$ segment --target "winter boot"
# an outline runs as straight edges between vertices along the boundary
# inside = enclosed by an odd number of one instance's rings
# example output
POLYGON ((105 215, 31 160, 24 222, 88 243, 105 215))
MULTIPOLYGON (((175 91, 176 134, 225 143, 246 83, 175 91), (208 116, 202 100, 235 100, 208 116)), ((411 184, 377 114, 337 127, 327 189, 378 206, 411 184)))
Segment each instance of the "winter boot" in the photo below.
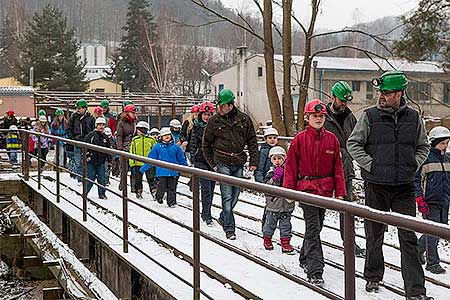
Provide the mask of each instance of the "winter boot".
POLYGON ((264 236, 263 239, 264 248, 267 250, 273 250, 274 248, 273 244, 272 243, 271 237, 267 236, 264 236))
POLYGON ((142 190, 137 190, 136 194, 136 198, 139 199, 143 199, 142 192, 142 190))
POLYGON ((321 274, 314 274, 309 277, 308 275, 308 282, 309 282, 316 286, 322 287, 324 285, 324 281, 321 274))
POLYGON ((379 291, 379 282, 377 281, 367 281, 365 288, 366 291, 369 292, 373 292, 378 293, 379 291))
POLYGON ((284 237, 280 238, 281 241, 282 253, 292 254, 296 254, 294 252, 294 248, 291 246, 290 242, 290 238, 286 237, 284 237))
POLYGON ((428 271, 429 271, 434 274, 443 274, 447 271, 438 264, 434 264, 432 265, 427 265, 425 269, 428 271))
POLYGON ((405 298, 408 300, 434 300, 434 298, 433 297, 429 297, 425 295, 420 295, 418 296, 410 296, 405 298))

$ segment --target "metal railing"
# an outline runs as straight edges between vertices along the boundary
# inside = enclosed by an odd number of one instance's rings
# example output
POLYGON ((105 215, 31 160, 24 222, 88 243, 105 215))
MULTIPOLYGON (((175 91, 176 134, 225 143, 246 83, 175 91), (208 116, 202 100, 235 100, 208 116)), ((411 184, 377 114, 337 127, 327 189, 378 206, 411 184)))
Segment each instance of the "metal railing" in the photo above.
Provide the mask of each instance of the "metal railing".
MULTIPOLYGON (((86 177, 87 162, 86 155, 88 149, 113 155, 120 155, 121 169, 121 181, 122 191, 121 195, 109 188, 104 186, 105 190, 122 197, 123 203, 122 217, 123 227, 122 237, 123 243, 123 252, 128 252, 129 243, 128 238, 129 223, 128 218, 128 202, 136 204, 136 202, 128 198, 127 191, 127 160, 131 159, 191 175, 193 196, 193 222, 192 226, 193 238, 193 284, 193 300, 200 299, 200 294, 206 295, 200 288, 200 237, 211 240, 224 247, 231 247, 227 244, 200 231, 199 178, 204 178, 263 193, 282 197, 305 204, 341 212, 344 214, 344 231, 345 299, 352 300, 356 299, 355 288, 355 258, 354 254, 355 240, 355 216, 397 227, 443 238, 450 239, 450 230, 449 226, 396 213, 381 211, 357 204, 283 188, 250 181, 200 169, 173 164, 98 146, 45 134, 23 130, 19 130, 23 136, 23 155, 22 164, 24 180, 28 181, 30 177, 30 156, 36 157, 28 152, 28 142, 31 134, 38 137, 38 152, 41 145, 40 141, 42 137, 49 138, 55 141, 60 141, 82 148, 83 155, 82 160, 83 171, 81 175, 83 183, 83 221, 87 220, 88 215, 87 180, 98 186, 102 186, 86 177)), ((59 201, 60 172, 63 170, 75 174, 59 165, 59 147, 56 147, 56 164, 52 164, 56 169, 57 201, 59 201)), ((309 288, 322 294, 332 299, 340 299, 340 296, 333 295, 333 293, 310 284, 302 283, 309 288)), ((38 189, 41 189, 41 159, 38 159, 38 189)), ((261 264, 269 269, 275 271, 273 266, 261 264)), ((141 205, 140 208, 151 210, 141 205)))

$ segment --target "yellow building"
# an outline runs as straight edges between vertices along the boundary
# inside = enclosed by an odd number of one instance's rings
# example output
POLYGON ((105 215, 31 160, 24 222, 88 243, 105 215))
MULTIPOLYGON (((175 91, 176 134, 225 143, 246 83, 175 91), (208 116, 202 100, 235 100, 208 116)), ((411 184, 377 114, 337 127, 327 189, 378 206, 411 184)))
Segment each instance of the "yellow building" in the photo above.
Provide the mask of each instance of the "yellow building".
POLYGON ((114 93, 120 93, 122 92, 122 88, 121 84, 115 83, 109 80, 108 80, 101 78, 97 78, 99 79, 94 79, 90 81, 89 82, 89 88, 88 86, 87 92, 95 92, 114 93))
POLYGON ((22 86, 24 85, 15 78, 13 77, 3 77, 5 78, 0 78, 0 87, 5 87, 18 86, 22 86))

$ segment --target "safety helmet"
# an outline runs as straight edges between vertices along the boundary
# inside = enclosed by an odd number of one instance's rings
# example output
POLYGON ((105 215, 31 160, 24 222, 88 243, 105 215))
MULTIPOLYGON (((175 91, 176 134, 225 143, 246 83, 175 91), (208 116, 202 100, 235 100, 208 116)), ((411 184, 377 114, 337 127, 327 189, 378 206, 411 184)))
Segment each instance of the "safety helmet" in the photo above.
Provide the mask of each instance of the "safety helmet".
POLYGON ((18 127, 15 125, 11 125, 9 128, 9 130, 18 130, 18 127))
POLYGON ((443 126, 437 126, 433 128, 432 128, 429 133, 429 139, 431 143, 437 139, 450 139, 450 130, 447 128, 443 126))
POLYGON ((39 116, 38 120, 41 122, 47 122, 47 120, 46 116, 40 115, 42 116, 39 116))
POLYGON ((96 108, 95 106, 94 113, 98 115, 102 115, 103 113, 103 108, 101 106, 97 106, 96 108))
POLYGON ((10 109, 7 111, 7 115, 11 116, 15 114, 15 111, 12 109, 10 109))
POLYGON ((102 99, 100 106, 105 109, 109 108, 109 101, 108 99, 104 99, 103 101, 102 99))
POLYGON ((373 86, 381 91, 401 91, 406 89, 408 85, 408 80, 404 72, 400 71, 389 71, 384 73, 383 73, 380 78, 374 78, 372 81, 373 86))
POLYGON ((62 109, 58 108, 55 112, 55 115, 58 116, 64 115, 64 111, 62 109))
POLYGON ((327 114, 326 109, 326 107, 322 101, 318 99, 314 99, 306 104, 305 108, 304 113, 314 113, 327 114))
POLYGON ((269 151, 269 157, 271 157, 275 155, 282 155, 284 157, 286 156, 286 152, 285 149, 280 146, 276 146, 272 147, 269 151))
POLYGON ((126 106, 134 103, 130 100, 126 100, 125 102, 124 100, 124 106, 126 106))
POLYGON ((160 131, 156 128, 152 128, 149 132, 150 135, 159 135, 160 133, 160 131))
POLYGON ((218 101, 217 101, 219 105, 232 103, 235 99, 235 97, 232 91, 228 89, 224 89, 220 91, 218 97, 218 101))
POLYGON ((85 107, 86 109, 88 106, 88 104, 86 100, 84 99, 79 99, 76 103, 76 107, 79 108, 85 107))
POLYGON ((198 113, 199 111, 199 105, 193 105, 191 108, 191 113, 198 113))
POLYGON ((97 126, 99 124, 106 124, 106 122, 105 118, 101 117, 98 117, 95 121, 95 126, 97 126))
POLYGON ((38 115, 39 116, 46 116, 46 111, 44 109, 40 109, 42 110, 39 110, 38 115))
POLYGON ((349 84, 345 81, 338 81, 333 85, 332 90, 332 94, 336 97, 345 102, 353 100, 352 91, 352 90, 349 84))
POLYGON ((182 126, 181 122, 180 121, 176 119, 172 119, 169 124, 171 128, 172 127, 177 128, 181 128, 182 126))
POLYGON ((163 127, 160 132, 160 135, 161 137, 167 135, 171 135, 172 133, 169 127, 163 127))
POLYGON ((146 128, 144 129, 149 130, 149 128, 150 128, 148 123, 144 121, 139 121, 136 126, 138 128, 146 128))
POLYGON ((108 137, 111 137, 112 136, 112 132, 111 128, 107 127, 105 127, 104 132, 108 137))
POLYGON ((136 111, 134 106, 133 104, 129 104, 124 107, 124 112, 134 112, 136 111))
POLYGON ((210 101, 206 101, 202 103, 199 106, 199 112, 209 112, 213 113, 215 109, 214 110, 214 106, 210 101))
POLYGON ((269 127, 271 128, 266 128, 268 129, 264 130, 264 138, 270 135, 273 135, 278 136, 279 134, 277 130, 278 129, 276 129, 272 127, 269 127))

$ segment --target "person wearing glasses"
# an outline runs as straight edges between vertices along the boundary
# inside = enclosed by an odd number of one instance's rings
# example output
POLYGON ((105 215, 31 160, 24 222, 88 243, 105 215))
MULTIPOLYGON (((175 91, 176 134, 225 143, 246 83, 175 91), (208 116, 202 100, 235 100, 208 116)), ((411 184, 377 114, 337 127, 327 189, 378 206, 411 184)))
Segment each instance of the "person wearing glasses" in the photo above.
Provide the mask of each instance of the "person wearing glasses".
MULTIPOLYGON (((415 189, 414 182, 416 172, 428 156, 430 149, 422 120, 417 111, 407 106, 407 102, 405 98, 408 80, 405 74, 400 71, 388 71, 372 81, 373 85, 378 89, 378 101, 376 105, 365 110, 356 125, 347 142, 347 148, 350 154, 361 167, 361 174, 365 182, 365 202, 368 207, 383 211, 391 211, 410 216, 416 216, 415 189)), ((406 300, 418 300, 433 299, 426 296, 426 290, 424 284, 424 272, 421 265, 418 248, 418 239, 413 231, 398 228, 398 235, 400 243, 402 274, 404 282, 406 300)), ((364 274, 367 292, 379 292, 379 283, 383 278, 384 270, 383 245, 385 225, 365 219, 366 241, 366 256, 364 274)))

